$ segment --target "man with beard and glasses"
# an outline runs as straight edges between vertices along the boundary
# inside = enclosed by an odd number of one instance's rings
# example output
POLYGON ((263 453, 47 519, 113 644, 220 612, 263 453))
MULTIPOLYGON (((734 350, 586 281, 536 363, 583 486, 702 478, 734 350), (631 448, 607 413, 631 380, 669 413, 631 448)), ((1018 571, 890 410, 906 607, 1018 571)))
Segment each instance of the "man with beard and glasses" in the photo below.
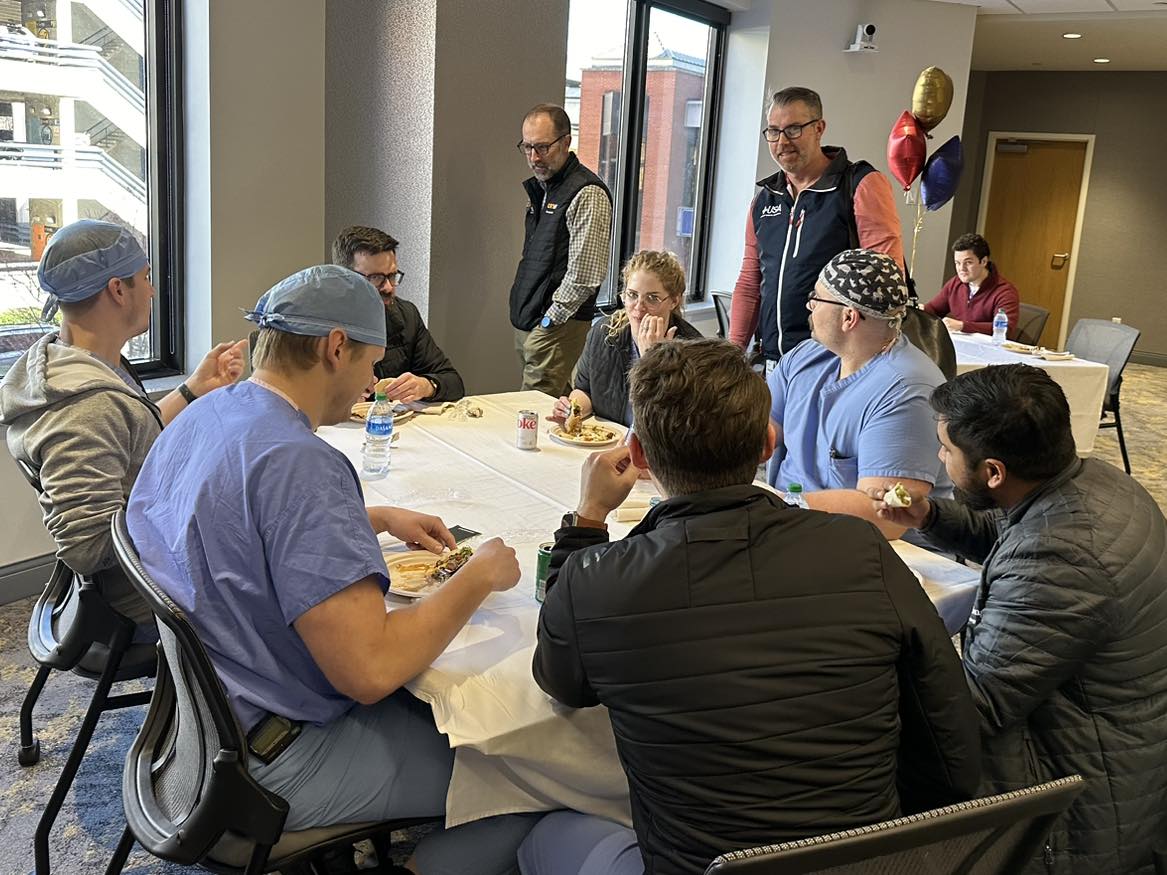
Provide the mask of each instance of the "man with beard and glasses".
POLYGON ((890 539, 901 536, 904 529, 874 515, 864 489, 881 486, 888 478, 900 483, 914 496, 951 494, 951 484, 936 456, 938 448, 928 397, 945 379, 935 363, 907 341, 898 328, 907 303, 907 288, 898 263, 892 257, 866 250, 847 250, 833 257, 822 270, 807 304, 812 337, 785 355, 768 378, 772 399, 771 417, 781 441, 768 470, 769 483, 783 491, 798 483, 811 509, 861 516, 876 524, 890 539))
POLYGON ((339 233, 332 245, 333 263, 359 273, 371 282, 378 291, 385 309, 387 336, 385 354, 375 367, 376 376, 383 384, 390 400, 406 403, 416 401, 436 402, 459 400, 465 393, 463 379, 430 333, 416 305, 399 297, 397 291, 405 275, 399 268, 397 254, 398 240, 378 229, 364 226, 350 226, 339 233))
POLYGON ((983 752, 983 794, 1005 792, 1078 772, 1087 779, 1087 789, 1056 824, 1032 872, 1152 873, 1167 864, 1167 523, 1152 497, 1134 479, 1101 460, 1077 458, 1067 403, 1062 390, 1043 369, 1009 364, 966 373, 937 388, 932 396, 943 461, 957 489, 957 501, 923 497, 904 510, 883 507, 883 488, 869 490, 881 518, 925 532, 929 539, 983 565, 981 587, 964 639, 963 667, 979 712, 983 752))

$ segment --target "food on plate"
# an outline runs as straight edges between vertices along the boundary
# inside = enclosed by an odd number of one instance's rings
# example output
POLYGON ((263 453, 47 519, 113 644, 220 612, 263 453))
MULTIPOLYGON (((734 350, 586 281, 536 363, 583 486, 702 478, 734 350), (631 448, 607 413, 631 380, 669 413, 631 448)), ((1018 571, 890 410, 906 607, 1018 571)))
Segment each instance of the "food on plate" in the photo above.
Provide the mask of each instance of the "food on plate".
POLYGON ((894 508, 906 508, 911 506, 912 502, 912 497, 906 488, 902 483, 896 483, 893 487, 885 492, 883 500, 886 506, 894 508))
POLYGON ((1000 344, 1001 348, 1007 350, 1020 353, 1034 353, 1036 349, 1033 345, 1025 344, 1007 340, 1000 344))
POLYGON ((582 427, 582 408, 579 403, 573 401, 571 404, 570 414, 565 420, 563 427, 563 433, 573 436, 578 436, 582 427))
POLYGON ((599 444, 611 442, 617 438, 617 433, 612 429, 605 426, 593 424, 581 424, 574 433, 570 433, 565 428, 557 426, 552 429, 552 434, 565 438, 571 441, 585 444, 592 443, 599 444))
POLYGON ((453 576, 470 558, 473 554, 473 549, 467 545, 440 556, 434 564, 427 577, 431 583, 441 583, 453 576))
POLYGON ((405 554, 386 554, 391 590, 400 593, 414 595, 425 594, 439 587, 467 562, 474 552, 471 547, 462 547, 457 550, 438 556, 421 552, 405 554))
POLYGON ((1036 354, 1043 359, 1049 361, 1054 361, 1069 360, 1074 358, 1074 354, 1068 351, 1054 350, 1043 348, 1039 348, 1036 354))

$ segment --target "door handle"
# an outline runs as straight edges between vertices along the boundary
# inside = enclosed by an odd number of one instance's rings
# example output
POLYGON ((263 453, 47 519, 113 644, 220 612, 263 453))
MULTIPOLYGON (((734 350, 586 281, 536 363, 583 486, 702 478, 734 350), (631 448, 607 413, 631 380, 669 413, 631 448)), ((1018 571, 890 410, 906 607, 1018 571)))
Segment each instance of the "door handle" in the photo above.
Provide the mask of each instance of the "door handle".
POLYGON ((1068 261, 1070 254, 1069 252, 1062 252, 1058 253, 1054 253, 1052 256, 1050 265, 1051 269, 1058 270, 1063 268, 1068 261))

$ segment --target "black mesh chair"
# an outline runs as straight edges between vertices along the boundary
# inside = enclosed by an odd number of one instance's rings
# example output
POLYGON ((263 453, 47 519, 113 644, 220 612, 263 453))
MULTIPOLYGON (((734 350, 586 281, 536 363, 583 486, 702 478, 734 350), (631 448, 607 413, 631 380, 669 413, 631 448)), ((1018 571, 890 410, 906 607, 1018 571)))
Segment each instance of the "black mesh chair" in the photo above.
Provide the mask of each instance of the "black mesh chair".
MULTIPOLYGON (((35 872, 39 875, 49 875, 49 834, 84 757, 102 713, 149 703, 151 693, 146 691, 110 696, 113 683, 154 676, 157 661, 153 644, 132 644, 136 624, 112 608, 102 593, 98 580, 74 574, 63 562, 57 560, 47 584, 33 607, 28 628, 28 647, 39 668, 21 706, 19 764, 28 767, 40 760, 40 743, 33 731, 32 717, 35 706, 52 670, 70 671, 97 683, 64 767, 43 812, 34 837, 35 872)), ((42 492, 37 471, 18 458, 17 467, 38 494, 42 492)))
POLYGON ((729 328, 729 314, 732 300, 732 296, 728 293, 724 292, 711 292, 711 297, 713 301, 715 313, 718 325, 717 337, 724 340, 728 338, 729 328))
POLYGON ((1022 790, 974 800, 857 829, 780 844, 727 853, 716 858, 706 870, 706 875, 803 875, 807 873, 835 873, 839 875, 1009 875, 1022 871, 1043 846, 1053 822, 1085 788, 1085 780, 1075 775, 1022 790))
POLYGON ((329 852, 366 838, 373 839, 381 863, 388 861, 390 831, 441 819, 432 817, 340 825, 284 833, 283 826, 289 809, 286 800, 262 787, 248 771, 248 746, 210 659, 185 614, 150 577, 133 546, 122 511, 117 513, 112 523, 116 553, 121 566, 155 614, 159 629, 159 671, 150 711, 127 756, 121 789, 128 824, 106 871, 108 875, 120 874, 135 840, 153 856, 184 865, 198 864, 212 872, 253 875, 278 869, 286 874, 309 870, 329 852))
POLYGON ((1125 471, 1129 476, 1131 468, 1121 421, 1119 398, 1122 381, 1122 374, 1141 332, 1129 325, 1096 319, 1080 319, 1075 325, 1067 341, 1067 350, 1079 358, 1106 364, 1109 370, 1109 378, 1102 409, 1102 419, 1098 428, 1116 428, 1125 471), (1107 420, 1106 413, 1113 414, 1113 420, 1107 420))
POLYGON ((1011 339, 1016 342, 1036 346, 1039 342, 1049 317, 1049 310, 1035 305, 1020 303, 1018 320, 1011 339))

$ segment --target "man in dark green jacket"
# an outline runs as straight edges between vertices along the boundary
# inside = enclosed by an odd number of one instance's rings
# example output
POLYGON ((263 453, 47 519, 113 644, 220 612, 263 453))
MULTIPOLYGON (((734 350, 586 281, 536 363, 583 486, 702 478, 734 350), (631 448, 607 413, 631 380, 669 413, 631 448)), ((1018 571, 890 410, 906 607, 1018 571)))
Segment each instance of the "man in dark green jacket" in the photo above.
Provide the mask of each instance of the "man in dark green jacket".
POLYGON ((920 529, 933 541, 983 565, 981 589, 965 635, 964 668, 978 710, 984 754, 982 794, 1004 792, 1077 773, 1087 779, 1087 787, 1053 829, 1043 853, 1029 871, 1045 873, 1152 873, 1167 844, 1167 522, 1153 499, 1135 480, 1101 460, 1077 458, 1064 393, 1044 370, 1012 364, 969 372, 937 388, 932 395, 943 457, 960 501, 924 499, 906 509, 878 511, 884 518, 920 529))

